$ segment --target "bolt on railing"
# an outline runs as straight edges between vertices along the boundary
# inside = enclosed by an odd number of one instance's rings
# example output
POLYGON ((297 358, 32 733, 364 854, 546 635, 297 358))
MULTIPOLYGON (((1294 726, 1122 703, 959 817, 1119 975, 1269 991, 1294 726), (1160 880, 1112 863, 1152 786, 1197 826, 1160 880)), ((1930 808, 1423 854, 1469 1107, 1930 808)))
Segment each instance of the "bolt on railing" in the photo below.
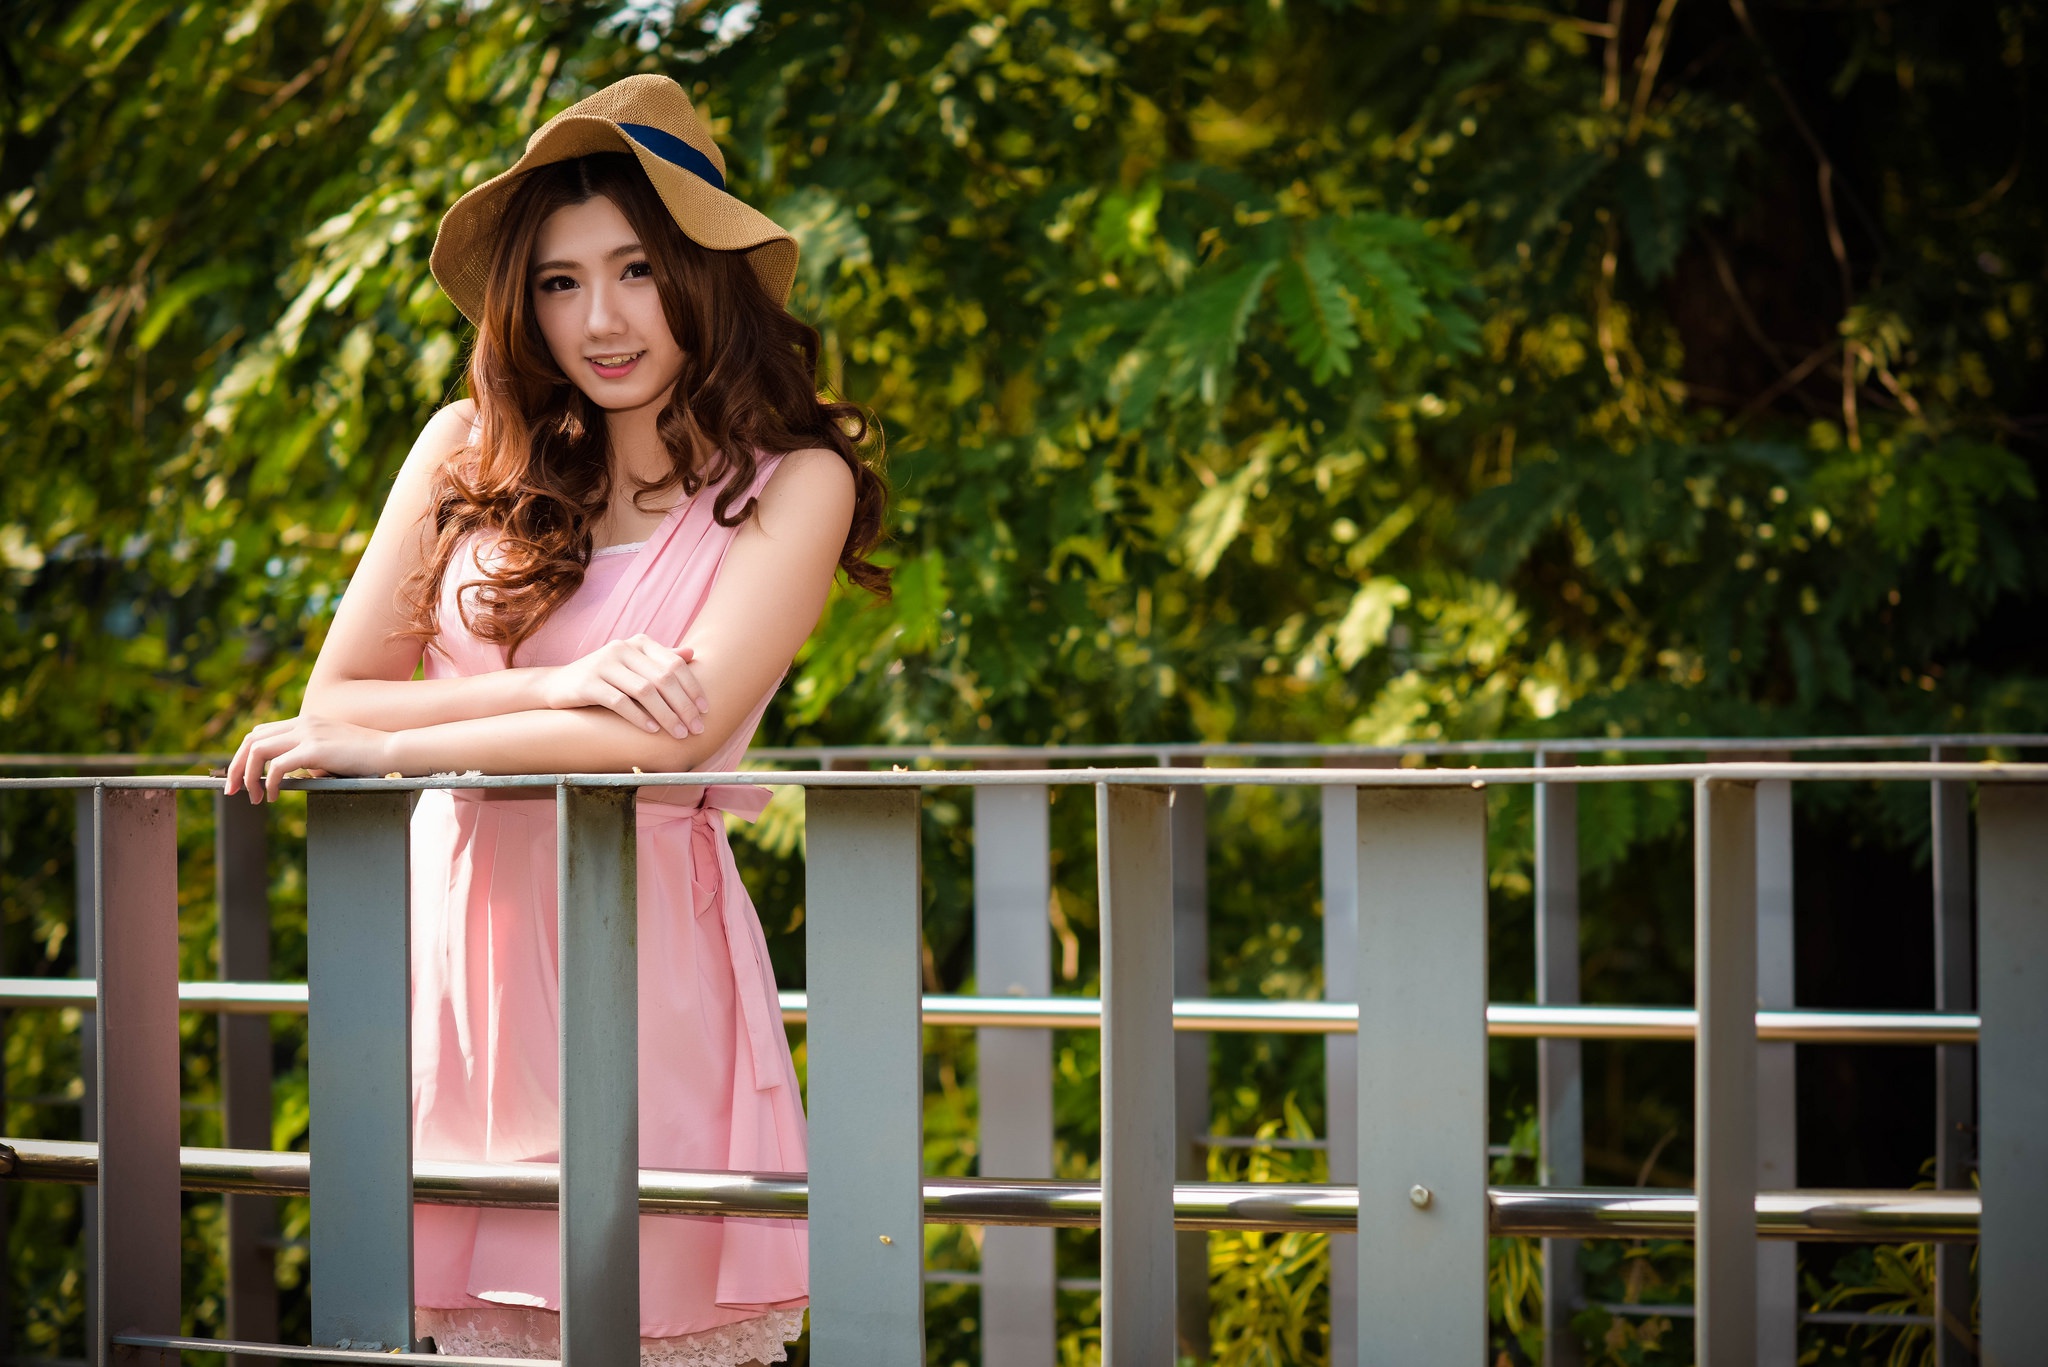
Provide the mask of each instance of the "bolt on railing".
MULTIPOLYGON (((1162 1114, 1170 1121, 1171 1009, 1117 1012, 1158 995, 1160 965, 1172 963, 1172 919, 1153 904, 1168 882, 1167 791, 1199 783, 1314 783, 1356 794, 1355 887, 1365 889, 1356 958, 1368 989, 1360 1015, 1359 1077, 1380 1079, 1382 1112, 1389 1097, 1427 1115, 1439 1138, 1450 1131, 1436 1121, 1465 1110, 1476 1066, 1479 1117, 1471 1174, 1449 1170, 1435 1181, 1367 1181, 1358 1200, 1363 1227, 1408 1232, 1400 1222, 1420 1218, 1399 1267, 1361 1269, 1356 1286, 1364 1297, 1388 1297, 1365 1322, 1376 1335, 1404 1321, 1420 1324, 1426 1308, 1446 1299, 1445 1284, 1419 1300, 1388 1292, 1425 1265, 1440 1274, 1471 1257, 1471 1210, 1478 1210, 1478 1321, 1467 1330, 1484 1346, 1484 1235, 1488 1219, 1499 1222, 1503 1199, 1478 1185, 1483 1176, 1485 995, 1482 954, 1473 982, 1456 979, 1454 1005, 1433 998, 1409 1013, 1389 1012, 1404 984, 1371 976, 1405 952, 1423 963, 1484 949, 1483 807, 1468 783, 1544 781, 1544 785, 1686 777, 1699 785, 1701 916, 1701 1361, 1736 1360, 1737 1329, 1710 1337, 1708 1325, 1740 1319, 1743 1297, 1737 1269, 1749 1269, 1747 1300, 1754 1313, 1756 1221, 1754 1139, 1744 1165, 1740 1124, 1724 1118, 1733 1111, 1754 1122, 1754 1088, 1741 1086, 1744 1064, 1753 1071, 1755 991, 1741 992, 1745 959, 1755 975, 1755 935, 1730 931, 1732 925, 1755 926, 1754 783, 1841 777, 1985 784, 1978 846, 1984 913, 1982 949, 1999 973, 2030 964, 2020 986, 2038 986, 2047 948, 2042 913, 2042 769, 2033 765, 1640 766, 1625 773, 1211 771, 1201 773, 1052 771, 1041 773, 744 775, 746 781, 791 782, 822 790, 810 796, 812 1048, 829 1052, 828 1038, 860 1062, 827 1075, 859 1082, 858 1096, 819 1091, 823 1065, 813 1072, 814 1183, 813 1236, 850 1238, 843 1258, 820 1253, 814 1277, 815 1343, 820 1354, 830 1354, 843 1307, 846 1357, 821 1356, 820 1361, 905 1361, 867 1351, 877 1343, 906 1347, 910 1331, 922 1339, 915 1219, 921 1218, 923 1184, 917 1171, 916 793, 905 790, 966 783, 980 790, 1052 783, 1092 783, 1099 790, 1105 918, 1105 1132, 1124 1136, 1119 1153, 1106 1140, 1103 1184, 1105 1336, 1130 1345, 1115 1361, 1145 1361, 1163 1310, 1171 1344, 1172 1287, 1155 1270, 1171 1263, 1169 1242, 1176 1205, 1171 1145, 1159 1146, 1162 1114), (869 1164, 850 1162, 858 1178, 826 1172, 825 1153, 861 1154, 863 1136, 881 1135, 891 1121, 907 1130, 901 1147, 868 1145, 869 1164), (1110 1072, 1163 1080, 1164 1112, 1159 1097, 1119 1107, 1110 1072), (888 1060, 909 1095, 902 1109, 879 1104, 874 1060, 888 1060), (1395 1054, 1391 1038, 1441 1052, 1446 1067, 1425 1077, 1400 1075, 1420 1056, 1413 1048, 1395 1054), (910 1273, 890 1281, 876 1268, 878 1248, 910 1251, 910 1273), (1411 879, 1417 904, 1438 907, 1431 917, 1405 916, 1388 891, 1411 879), (911 1234, 884 1244, 867 1227, 883 1221, 911 1220, 911 1234), (1450 875, 1477 861, 1477 894, 1459 894, 1450 875), (892 970, 904 973, 899 1003, 874 990, 892 970), (838 977, 819 955, 851 955, 838 977), (833 945, 823 921, 859 943, 833 945), (1384 837, 1405 824, 1412 839, 1388 842, 1384 837), (877 1180, 891 1164, 908 1167, 891 1180, 877 1180), (1122 934, 1139 952, 1115 953, 1122 934), (1721 942, 1709 938, 1711 928, 1723 929, 1721 942)), ((313 790, 312 870, 315 1153, 325 1174, 314 1186, 316 1264, 345 1267, 345 1250, 370 1248, 389 1287, 357 1289, 355 1300, 384 1307, 357 1333, 331 1333, 346 1317, 347 1287, 331 1294, 324 1275, 316 1286, 316 1338, 400 1344, 409 1337, 410 1272, 393 1273, 391 1250, 409 1241, 410 1191, 395 1150, 405 1145, 403 1010, 380 1016, 356 989, 341 991, 343 954, 360 953, 345 936, 356 931, 381 942, 386 961, 357 960, 356 972, 396 985, 403 1004, 404 788, 532 785, 536 780, 326 781, 300 785, 313 790), (380 1093, 376 1067, 355 1073, 340 1063, 365 1057, 363 1045, 399 1063, 380 1093), (348 1176, 349 1155, 377 1154, 374 1178, 348 1176), (322 1111, 354 1102, 371 1118, 354 1122, 345 1108, 323 1128, 322 1111), (363 1196, 373 1188, 390 1190, 389 1210, 363 1196), (385 936, 368 927, 368 916, 380 913, 385 936), (340 1011, 318 1003, 355 998, 340 1011), (336 994, 323 994, 322 979, 334 981, 336 994)), ((89 786, 93 801, 99 946, 117 945, 117 954, 101 950, 96 1031, 100 1046, 100 1281, 122 1293, 100 1302, 99 1328, 111 1332, 124 1313, 176 1325, 176 1175, 175 940, 167 953, 141 927, 174 881, 166 787, 210 786, 206 780, 10 780, 7 786, 89 786), (169 1321, 126 1275, 153 1256, 171 1268, 169 1321), (167 1171, 171 1238, 157 1255, 139 1254, 151 1220, 160 1224, 167 1171), (169 1041, 169 1148, 163 1141, 162 1067, 141 1035, 169 1041)), ((611 1285, 637 1287, 637 1277, 619 1277, 617 1258, 638 1259, 631 1211, 639 1196, 633 1165, 613 1141, 631 1133, 631 998, 622 1013, 616 994, 569 992, 565 965, 564 1034, 611 1030, 611 1066, 587 1069, 594 1138, 564 1136, 564 1249, 579 1233, 593 1251, 567 1266, 607 1266, 611 1285), (580 1215, 578 1195, 591 1187, 602 1188, 580 1215)), ((2041 1164, 2036 1160, 2030 1188, 2024 1170, 1993 1163, 1995 1094, 2018 1091, 2024 1111, 2026 1084, 2009 1087, 2015 1065, 2038 1057, 2048 1022, 2012 1011, 2012 992, 1994 993, 1987 974, 1984 1012, 1986 1346, 1994 1341, 1996 1212, 2042 1213, 2041 1164), (2010 1052, 2014 1039, 2037 1052, 2010 1052), (2002 1185, 1993 1185, 1994 1167, 2004 1168, 2002 1185)), ((577 885, 575 858, 602 861, 606 826, 616 836, 624 788, 663 781, 659 776, 576 776, 558 782, 564 889, 577 885)), ((1468 1146, 1434 1143, 1428 1152, 1405 1153, 1416 1135, 1396 1125, 1374 1130, 1363 1110, 1357 1148, 1362 1172, 1414 1176, 1468 1146)), ((564 916, 587 914, 608 896, 631 887, 630 852, 600 871, 585 912, 583 899, 564 896, 564 916)), ((565 1359, 605 1350, 575 1344, 582 1338, 573 1312, 565 1319, 565 1359)), ((2007 1325, 2031 1325, 2032 1308, 2013 1295, 2003 1302, 2007 1325)), ((592 982, 614 981, 630 955, 596 963, 592 982)), ((2010 1248, 2012 1276, 2026 1276, 2023 1245, 2010 1248)), ((159 914, 155 938, 174 937, 176 918, 159 914)), ((1439 1315, 1447 1347, 1455 1340, 1457 1314, 1439 1315)), ((1376 1260, 1388 1254, 1384 1239, 1371 1244, 1376 1260)), ((2039 1160, 2023 1135, 2019 1154, 2039 1160)), ((702 783, 708 776, 678 776, 668 781, 702 783)), ((630 915, 630 897, 612 897, 630 915)))

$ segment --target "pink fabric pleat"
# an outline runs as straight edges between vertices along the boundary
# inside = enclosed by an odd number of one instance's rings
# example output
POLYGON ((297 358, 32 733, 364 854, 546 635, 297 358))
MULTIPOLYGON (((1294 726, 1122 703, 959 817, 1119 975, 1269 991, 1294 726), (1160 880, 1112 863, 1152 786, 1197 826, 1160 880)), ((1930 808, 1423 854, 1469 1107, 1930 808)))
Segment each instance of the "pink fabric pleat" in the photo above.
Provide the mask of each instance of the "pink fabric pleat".
MULTIPOLYGON (((414 1152, 424 1158, 510 1162, 555 1160, 559 1144, 556 828, 552 799, 489 799, 474 789, 422 793, 412 821, 414 1152)), ((804 1118, 764 936, 733 859, 722 817, 758 815, 767 791, 753 786, 642 789, 638 809, 640 1166, 650 1168, 799 1172, 806 1170, 804 1118)), ((644 1215, 641 1220, 641 1337, 689 1335, 807 1302, 807 1239, 803 1222, 644 1215)), ((595 557, 581 587, 519 650, 520 665, 559 665, 638 632, 677 646, 707 599, 735 533, 712 517, 716 488, 708 488, 671 511, 638 553, 595 557)), ((468 1309, 493 1305, 560 1309, 555 1213, 415 1206, 416 1301, 425 1308, 468 1309)), ((471 550, 488 557, 489 547, 463 547, 444 582, 439 635, 427 656, 428 677, 469 675, 507 667, 503 648, 472 637, 457 612, 471 550)), ((768 703, 764 695, 705 770, 735 770, 768 703)), ((764 457, 747 496, 757 496, 779 461, 764 457)))

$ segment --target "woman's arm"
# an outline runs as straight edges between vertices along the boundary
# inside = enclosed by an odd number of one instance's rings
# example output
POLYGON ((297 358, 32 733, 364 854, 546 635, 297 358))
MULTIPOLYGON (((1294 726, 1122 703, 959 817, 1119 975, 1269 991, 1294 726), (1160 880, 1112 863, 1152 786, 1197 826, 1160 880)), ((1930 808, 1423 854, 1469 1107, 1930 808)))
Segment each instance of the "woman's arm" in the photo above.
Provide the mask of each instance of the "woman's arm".
POLYGON ((400 600, 402 585, 432 552, 431 505, 434 481, 442 466, 465 446, 475 411, 473 401, 462 400, 443 409, 429 421, 403 466, 316 661, 301 706, 305 714, 390 732, 537 709, 607 706, 646 730, 667 729, 681 736, 697 725, 707 701, 682 655, 650 641, 619 643, 569 666, 507 668, 469 676, 414 680, 422 648, 417 638, 393 635, 406 623, 400 600))
POLYGON ((509 669, 463 678, 414 680, 423 650, 417 638, 392 636, 405 622, 399 594, 405 580, 425 562, 433 547, 430 507, 434 480, 443 466, 465 447, 475 412, 473 401, 462 400, 441 409, 428 421, 405 460, 362 557, 341 600, 306 687, 302 707, 304 712, 386 731, 543 707, 541 696, 544 669, 509 669))
POLYGON ((737 534, 710 597, 681 646, 695 654, 695 675, 705 690, 737 701, 703 717, 701 731, 680 737, 664 732, 650 733, 603 707, 533 709, 405 727, 370 726, 310 716, 269 725, 252 734, 249 764, 230 773, 229 790, 246 781, 252 800, 272 796, 283 773, 298 766, 335 773, 470 771, 500 773, 688 771, 711 757, 780 678, 822 611, 851 518, 854 494, 851 474, 834 452, 816 450, 787 455, 761 495, 756 514, 737 534))
POLYGON ((529 711, 406 729, 391 737, 391 769, 412 774, 471 769, 500 773, 688 771, 718 752, 757 702, 776 685, 821 614, 852 517, 854 490, 851 474, 835 452, 811 450, 786 455, 760 496, 756 514, 739 532, 725 557, 715 587, 680 647, 693 654, 694 675, 708 696, 723 700, 703 718, 704 730, 684 737, 646 734, 616 714, 600 708, 529 711))

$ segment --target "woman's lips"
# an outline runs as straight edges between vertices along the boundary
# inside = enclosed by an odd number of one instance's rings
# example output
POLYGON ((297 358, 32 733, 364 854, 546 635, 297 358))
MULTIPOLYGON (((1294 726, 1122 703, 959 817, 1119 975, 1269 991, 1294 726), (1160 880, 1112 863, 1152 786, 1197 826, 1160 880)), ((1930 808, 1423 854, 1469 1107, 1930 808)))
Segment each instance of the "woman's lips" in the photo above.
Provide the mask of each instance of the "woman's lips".
POLYGON ((586 358, 594 371, 602 378, 611 379, 621 378, 630 373, 645 353, 643 351, 602 358, 586 358))

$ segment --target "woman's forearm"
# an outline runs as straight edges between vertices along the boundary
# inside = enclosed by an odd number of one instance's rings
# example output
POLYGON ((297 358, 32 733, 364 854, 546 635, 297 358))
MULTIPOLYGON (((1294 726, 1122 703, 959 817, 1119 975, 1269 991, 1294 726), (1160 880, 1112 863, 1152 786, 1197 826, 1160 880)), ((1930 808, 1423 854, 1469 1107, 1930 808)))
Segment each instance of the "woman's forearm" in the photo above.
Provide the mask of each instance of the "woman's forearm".
POLYGON ((687 771, 711 756, 723 740, 727 727, 679 739, 665 733, 647 733, 608 709, 587 707, 574 709, 530 710, 393 731, 387 743, 391 769, 406 775, 475 771, 491 774, 606 773, 687 771))
POLYGON ((470 676, 413 680, 359 679, 309 684, 302 702, 302 712, 386 731, 408 730, 547 708, 540 689, 549 670, 543 666, 495 670, 470 676))

